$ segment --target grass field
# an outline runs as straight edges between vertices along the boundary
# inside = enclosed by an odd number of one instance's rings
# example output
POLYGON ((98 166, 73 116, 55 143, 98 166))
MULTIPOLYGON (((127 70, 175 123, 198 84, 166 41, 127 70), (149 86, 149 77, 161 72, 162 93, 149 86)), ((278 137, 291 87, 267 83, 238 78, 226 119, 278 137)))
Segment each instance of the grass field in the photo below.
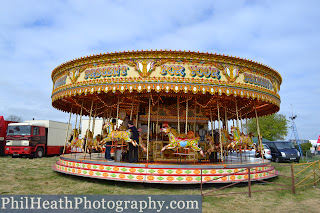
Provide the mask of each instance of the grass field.
MULTIPOLYGON (((0 163, 2 170, 0 174, 0 194, 79 194, 97 194, 120 195, 164 195, 168 194, 173 195, 200 195, 200 186, 172 185, 140 184, 93 179, 61 174, 54 171, 50 168, 60 158, 56 156, 38 159, 0 157, 0 163)), ((233 195, 226 195, 214 197, 205 197, 203 200, 203 212, 306 212, 319 212, 320 202, 320 185, 319 182, 316 189, 310 185, 296 189, 296 194, 292 194, 290 190, 253 193, 250 199, 247 194, 233 195)), ((217 193, 240 192, 248 192, 248 187, 244 184, 220 191, 217 193)), ((260 184, 254 183, 251 190, 264 190, 281 187, 268 184, 260 184)), ((279 172, 282 174, 290 175, 290 167, 276 167, 281 164, 274 164, 279 172)), ((278 177, 271 180, 276 183, 290 184, 292 180, 280 177, 278 177)), ((205 192, 224 185, 206 185, 205 192)), ((303 167, 299 168, 295 166, 296 172, 303 167)))

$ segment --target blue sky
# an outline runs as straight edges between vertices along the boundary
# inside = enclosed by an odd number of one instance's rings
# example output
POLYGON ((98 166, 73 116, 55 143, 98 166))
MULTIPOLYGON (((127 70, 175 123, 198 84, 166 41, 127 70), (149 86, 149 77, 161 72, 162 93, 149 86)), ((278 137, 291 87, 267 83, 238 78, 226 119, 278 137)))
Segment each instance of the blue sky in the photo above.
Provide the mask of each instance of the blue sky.
POLYGON ((265 64, 275 69, 282 75, 283 81, 280 92, 281 100, 280 112, 288 117, 291 115, 291 103, 297 116, 296 123, 300 139, 316 139, 320 133, 319 99, 320 95, 319 81, 320 77, 319 67, 320 31, 319 25, 320 19, 320 0, 293 1, 240 1, 204 1, 165 1, 132 1, 72 0, 66 1, 62 0, 22 1, 2 1, 0 11, 0 63, 1 67, 0 88, 0 115, 6 117, 12 114, 20 116, 25 120, 34 119, 48 119, 67 122, 69 115, 56 110, 51 105, 52 82, 51 77, 52 70, 62 63, 78 57, 107 52, 130 50, 170 49, 212 52, 248 58, 265 64))

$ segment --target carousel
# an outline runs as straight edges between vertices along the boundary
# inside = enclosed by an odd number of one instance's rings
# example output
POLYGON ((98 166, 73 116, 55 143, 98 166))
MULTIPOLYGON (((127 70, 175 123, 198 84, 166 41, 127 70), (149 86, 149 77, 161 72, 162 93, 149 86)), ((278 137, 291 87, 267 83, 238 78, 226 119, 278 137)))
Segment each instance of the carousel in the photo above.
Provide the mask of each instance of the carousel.
POLYGON ((209 53, 164 50, 146 51, 128 51, 102 54, 78 58, 62 64, 53 70, 52 75, 53 84, 52 103, 54 108, 69 113, 69 123, 72 116, 75 116, 75 124, 73 128, 73 139, 70 144, 67 134, 64 153, 53 167, 55 171, 72 175, 111 180, 148 183, 193 184, 204 182, 216 183, 242 181, 248 179, 247 167, 255 167, 251 172, 252 181, 275 177, 277 173, 269 161, 249 154, 251 150, 262 152, 258 118, 257 123, 258 136, 260 146, 255 146, 252 141, 252 135, 247 130, 247 120, 276 113, 279 109, 280 103, 279 91, 282 79, 277 71, 263 64, 242 58, 209 53), (137 163, 129 163, 127 158, 128 148, 130 143, 139 149, 139 158, 137 163), (131 119, 140 133, 139 141, 133 140, 125 123, 131 119), (104 150, 108 145, 114 152, 114 161, 106 160, 104 150), (89 117, 88 130, 80 132, 81 123, 84 116, 89 117), (103 119, 103 125, 99 134, 94 131, 97 119, 103 119), (111 128, 114 118, 117 123, 111 128), (123 121, 121 126, 119 121, 123 121))

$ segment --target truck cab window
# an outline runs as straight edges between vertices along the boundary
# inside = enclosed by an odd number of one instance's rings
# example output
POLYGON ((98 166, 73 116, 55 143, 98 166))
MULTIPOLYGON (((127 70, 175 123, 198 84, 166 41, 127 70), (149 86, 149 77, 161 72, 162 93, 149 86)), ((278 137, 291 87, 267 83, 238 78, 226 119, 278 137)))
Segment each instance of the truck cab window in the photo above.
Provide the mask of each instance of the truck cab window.
POLYGON ((12 126, 8 126, 7 131, 7 135, 30 135, 32 133, 31 130, 31 126, 26 126, 10 125, 12 126))
POLYGON ((33 127, 33 135, 39 135, 39 127, 33 127))

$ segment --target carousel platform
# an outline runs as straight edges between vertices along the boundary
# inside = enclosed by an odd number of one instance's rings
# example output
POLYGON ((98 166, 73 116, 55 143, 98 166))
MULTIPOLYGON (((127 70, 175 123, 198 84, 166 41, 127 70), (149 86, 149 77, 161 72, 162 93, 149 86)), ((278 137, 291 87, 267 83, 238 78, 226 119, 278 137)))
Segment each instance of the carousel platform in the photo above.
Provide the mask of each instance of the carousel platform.
POLYGON ((248 168, 250 168, 250 176, 252 181, 272 178, 277 176, 277 172, 271 164, 269 160, 264 160, 259 158, 231 156, 227 157, 222 164, 221 162, 213 163, 206 161, 190 163, 185 163, 184 161, 168 162, 159 162, 155 163, 151 162, 130 163, 126 162, 112 162, 104 159, 104 154, 95 153, 89 154, 78 153, 76 154, 67 154, 60 156, 60 158, 52 168, 55 171, 71 175, 110 180, 132 182, 151 183, 174 184, 200 184, 201 182, 206 183, 224 183, 242 181, 246 181, 248 178, 248 168))

